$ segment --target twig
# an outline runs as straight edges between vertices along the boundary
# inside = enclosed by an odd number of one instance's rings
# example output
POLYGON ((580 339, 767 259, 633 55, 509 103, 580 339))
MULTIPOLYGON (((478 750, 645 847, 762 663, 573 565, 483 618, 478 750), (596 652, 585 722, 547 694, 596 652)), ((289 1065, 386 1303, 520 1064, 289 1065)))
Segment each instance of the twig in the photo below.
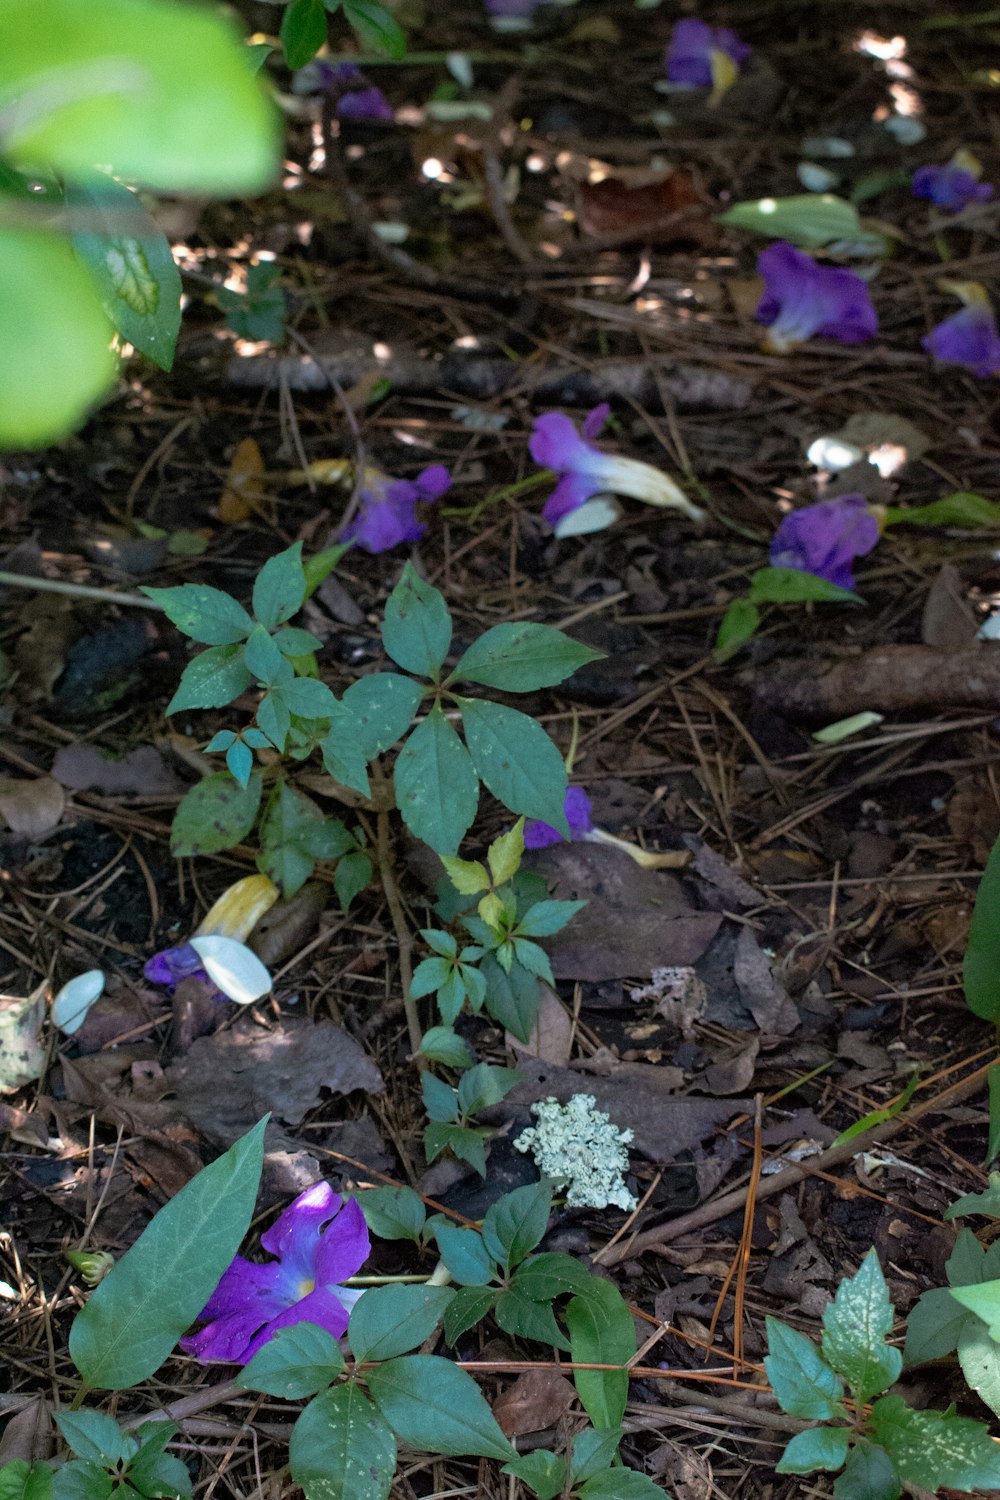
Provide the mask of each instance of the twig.
POLYGON ((0 586, 60 594, 65 596, 89 599, 109 604, 139 607, 161 612, 165 607, 160 603, 144 596, 130 594, 62 581, 35 577, 0 570, 0 586))
POLYGON ((495 221, 505 244, 518 261, 527 267, 536 267, 536 259, 514 223, 507 200, 500 154, 505 130, 511 111, 520 91, 520 78, 514 73, 508 79, 496 97, 489 128, 483 148, 484 173, 488 200, 495 221))
MULTIPOLYGON (((413 939, 404 911, 396 880, 390 833, 389 812, 380 805, 385 799, 376 796, 374 800, 379 807, 376 817, 376 843, 375 848, 380 877, 397 940, 400 977, 403 993, 403 1005, 406 1018, 411 1050, 419 1065, 421 1061, 420 1051, 422 1035, 416 1003, 410 996, 413 975, 412 960, 413 939)), ((372 764, 372 778, 377 788, 386 788, 387 780, 378 760, 372 764)))

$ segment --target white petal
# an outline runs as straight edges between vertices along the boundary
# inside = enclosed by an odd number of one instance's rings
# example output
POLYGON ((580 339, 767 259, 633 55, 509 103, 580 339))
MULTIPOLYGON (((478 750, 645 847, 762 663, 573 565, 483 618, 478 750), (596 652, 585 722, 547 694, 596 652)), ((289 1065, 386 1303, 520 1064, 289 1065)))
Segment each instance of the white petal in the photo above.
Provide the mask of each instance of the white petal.
POLYGON ((599 495, 566 514, 554 528, 557 538, 588 534, 609 528, 618 520, 622 513, 621 506, 609 496, 599 495))
POLYGON ((66 1035, 72 1035, 81 1027, 90 1009, 103 993, 107 979, 103 971, 94 969, 80 974, 62 986, 54 1000, 52 1008, 52 1020, 66 1035))
POLYGON ((272 982, 268 971, 258 957, 244 944, 231 938, 214 934, 192 937, 190 944, 198 954, 209 977, 220 991, 238 1004, 249 1004, 261 998, 270 991, 272 982))

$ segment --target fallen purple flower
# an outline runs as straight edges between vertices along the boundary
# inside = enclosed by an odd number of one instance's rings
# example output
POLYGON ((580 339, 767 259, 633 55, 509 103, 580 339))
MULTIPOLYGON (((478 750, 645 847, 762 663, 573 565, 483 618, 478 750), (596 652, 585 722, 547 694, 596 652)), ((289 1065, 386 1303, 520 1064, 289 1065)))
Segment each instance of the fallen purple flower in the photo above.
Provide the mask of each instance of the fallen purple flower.
POLYGON ((412 481, 401 479, 393 480, 374 471, 367 471, 365 485, 360 494, 358 511, 343 531, 342 541, 351 541, 367 552, 377 554, 403 543, 418 541, 427 527, 416 518, 416 504, 436 502, 451 486, 451 478, 445 466, 435 465, 424 470, 412 481))
POLYGON ((757 264, 766 288, 756 313, 757 321, 770 327, 765 344, 774 353, 785 353, 817 334, 845 344, 858 343, 874 337, 878 329, 878 319, 866 283, 851 271, 836 267, 820 265, 810 256, 785 242, 776 242, 759 255, 757 264))
POLYGON ((994 189, 990 184, 979 182, 973 172, 954 163, 941 166, 928 165, 917 169, 913 175, 911 185, 913 196, 931 201, 935 206, 950 212, 958 212, 970 204, 990 201, 994 195, 994 189))
POLYGON ((752 50, 750 46, 742 42, 734 31, 725 27, 714 28, 700 19, 688 18, 675 22, 665 60, 668 82, 700 88, 713 86, 716 82, 712 65, 712 52, 725 53, 737 70, 746 61, 752 50))
POLYGON ((384 94, 378 87, 368 84, 360 70, 353 64, 345 62, 336 63, 326 59, 315 59, 296 73, 292 83, 292 91, 297 94, 326 93, 336 96, 336 113, 343 118, 385 120, 392 121, 395 117, 394 110, 384 94))
POLYGON ((853 560, 873 550, 879 539, 879 524, 862 494, 848 494, 791 513, 784 517, 771 541, 770 566, 802 570, 824 579, 835 586, 850 590, 854 589, 853 560))
POLYGON ((922 347, 940 362, 962 365, 981 379, 1000 373, 1000 342, 994 314, 990 305, 976 303, 962 308, 956 313, 937 325, 921 341, 922 347))
MULTIPOLYGON (((194 933, 192 938, 219 937, 232 940, 241 949, 260 918, 278 899, 278 889, 268 876, 258 875, 244 877, 227 888, 211 907, 194 933)), ((157 952, 144 964, 144 977, 152 983, 173 988, 184 980, 194 979, 204 984, 212 993, 212 999, 240 998, 227 981, 219 985, 208 969, 220 970, 217 962, 207 966, 204 959, 190 941, 157 952)), ((243 960, 253 966, 253 957, 248 951, 243 960)))
MULTIPOLYGON (((564 810, 570 830, 570 840, 584 839, 593 830, 590 799, 581 787, 568 787, 565 795, 564 810)), ((561 833, 551 825, 539 820, 528 820, 524 830, 524 848, 529 849, 540 849, 566 841, 561 833)))
POLYGON ((153 984, 175 987, 185 979, 196 979, 211 987, 211 982, 199 956, 188 941, 187 943, 156 952, 145 964, 143 970, 144 977, 153 984))
POLYGON ((362 1209, 353 1198, 346 1202, 323 1181, 301 1193, 261 1238, 261 1246, 278 1259, 260 1265, 237 1255, 198 1318, 207 1326, 181 1340, 181 1347, 200 1361, 223 1360, 244 1364, 281 1329, 303 1322, 314 1323, 339 1339, 347 1330, 350 1308, 363 1292, 339 1285, 358 1271, 370 1254, 370 1241, 362 1209))

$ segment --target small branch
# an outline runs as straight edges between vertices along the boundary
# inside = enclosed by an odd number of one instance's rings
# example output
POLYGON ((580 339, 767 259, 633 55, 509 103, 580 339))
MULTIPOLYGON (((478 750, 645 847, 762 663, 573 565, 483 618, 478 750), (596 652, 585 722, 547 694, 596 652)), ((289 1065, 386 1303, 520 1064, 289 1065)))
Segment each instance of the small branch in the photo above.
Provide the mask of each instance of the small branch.
POLYGON ((516 74, 509 78, 496 97, 489 129, 483 150, 484 173, 489 204, 496 224, 507 247, 518 261, 528 268, 537 266, 535 257, 514 223, 507 200, 500 155, 506 125, 520 91, 520 80, 516 74))
POLYGON ((7 587, 52 593, 117 605, 138 607, 156 611, 163 611, 163 605, 147 597, 56 580, 41 578, 0 570, 0 587, 7 587))
POLYGON ((379 807, 376 817, 376 840, 375 849, 381 882, 389 909, 397 941, 401 985, 403 989, 403 1003, 409 1036, 411 1051, 419 1065, 422 1061, 419 1055, 422 1035, 416 1003, 410 996, 413 975, 412 962, 413 939, 405 914, 396 879, 388 811, 380 805, 385 799, 377 794, 387 787, 387 779, 378 760, 372 763, 372 778, 377 793, 373 799, 379 807))

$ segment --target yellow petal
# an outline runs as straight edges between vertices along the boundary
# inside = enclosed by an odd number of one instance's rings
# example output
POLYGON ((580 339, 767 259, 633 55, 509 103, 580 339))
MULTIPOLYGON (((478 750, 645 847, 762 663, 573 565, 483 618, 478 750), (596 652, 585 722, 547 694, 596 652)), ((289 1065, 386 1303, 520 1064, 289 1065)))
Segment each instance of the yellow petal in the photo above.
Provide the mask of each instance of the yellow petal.
POLYGON ((244 942, 261 917, 278 900, 279 890, 268 876, 258 874, 241 879, 227 889, 212 906, 196 930, 195 936, 220 935, 244 942))
POLYGON ((716 107, 740 75, 738 67, 729 54, 720 49, 712 49, 710 53, 710 63, 713 85, 708 102, 709 107, 716 107))

